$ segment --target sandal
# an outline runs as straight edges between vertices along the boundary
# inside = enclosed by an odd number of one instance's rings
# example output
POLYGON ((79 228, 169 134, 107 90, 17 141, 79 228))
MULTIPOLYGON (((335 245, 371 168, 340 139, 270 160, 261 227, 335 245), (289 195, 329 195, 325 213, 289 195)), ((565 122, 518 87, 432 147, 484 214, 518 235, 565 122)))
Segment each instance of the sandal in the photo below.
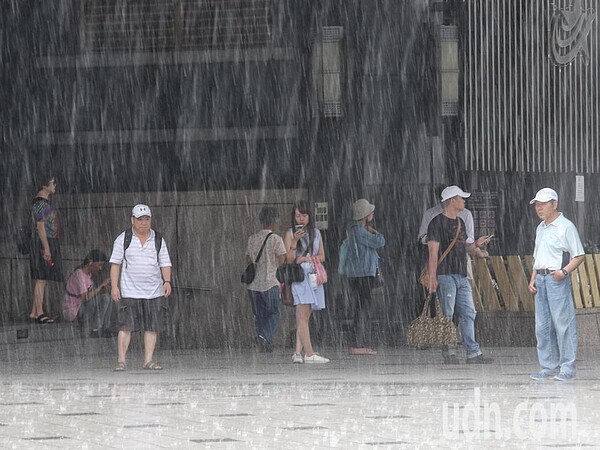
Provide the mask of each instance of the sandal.
POLYGON ((53 319, 49 317, 44 314, 42 314, 40 315, 34 319, 31 320, 33 320, 37 323, 42 324, 51 324, 55 322, 54 319, 53 319))
POLYGON ((125 370, 125 363, 123 362, 118 362, 113 371, 118 372, 126 371, 125 370))
POLYGON ((147 363, 143 366, 144 371, 145 370, 161 370, 164 368, 160 365, 161 364, 156 362, 151 361, 147 363))

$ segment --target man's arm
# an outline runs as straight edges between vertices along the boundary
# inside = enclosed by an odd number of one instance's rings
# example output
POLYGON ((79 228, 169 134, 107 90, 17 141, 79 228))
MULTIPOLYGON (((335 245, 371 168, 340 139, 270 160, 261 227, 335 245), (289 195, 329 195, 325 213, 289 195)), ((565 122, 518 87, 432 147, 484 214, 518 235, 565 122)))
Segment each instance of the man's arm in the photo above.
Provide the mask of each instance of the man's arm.
POLYGON ((440 244, 439 242, 429 240, 427 246, 428 244, 428 276, 429 274, 428 292, 431 294, 435 293, 437 289, 437 277, 438 255, 440 244))
POLYGON ((478 246, 476 242, 467 245, 467 250, 470 255, 477 258, 485 258, 489 257, 489 253, 485 250, 483 250, 478 246))
POLYGON ((169 297, 172 291, 172 286, 171 275, 172 271, 170 266, 164 266, 166 267, 161 267, 161 271, 164 283, 163 284, 163 289, 164 295, 165 297, 169 297))
POLYGON ((114 301, 121 301, 121 295, 119 287, 119 280, 121 265, 119 264, 111 263, 110 272, 111 296, 114 301))
POLYGON ((585 259, 585 254, 572 258, 570 262, 561 270, 553 272, 553 276, 559 281, 565 279, 569 274, 577 269, 580 264, 582 264, 585 259), (563 270, 567 272, 567 274, 563 274, 563 270), (559 276, 556 278, 555 274, 559 276))

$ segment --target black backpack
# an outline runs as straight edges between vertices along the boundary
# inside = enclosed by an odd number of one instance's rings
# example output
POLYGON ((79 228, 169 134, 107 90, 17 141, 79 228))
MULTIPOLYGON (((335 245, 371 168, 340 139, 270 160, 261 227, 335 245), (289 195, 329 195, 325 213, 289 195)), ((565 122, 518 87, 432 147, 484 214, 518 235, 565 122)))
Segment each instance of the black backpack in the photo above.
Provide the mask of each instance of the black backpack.
MULTIPOLYGON (((131 243, 133 232, 131 228, 129 228, 124 231, 125 234, 123 247, 124 255, 125 258, 125 251, 127 250, 131 243)), ((159 255, 162 245, 163 238, 160 232, 154 230, 155 234, 155 245, 157 257, 158 262, 159 255)))

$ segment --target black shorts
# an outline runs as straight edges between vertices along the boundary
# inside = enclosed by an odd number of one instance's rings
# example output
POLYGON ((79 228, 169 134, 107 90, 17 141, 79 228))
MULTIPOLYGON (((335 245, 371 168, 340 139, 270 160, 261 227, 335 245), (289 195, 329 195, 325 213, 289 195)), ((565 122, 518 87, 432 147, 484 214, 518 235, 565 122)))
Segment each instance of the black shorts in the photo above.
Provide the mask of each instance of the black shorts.
POLYGON ((158 332, 162 329, 164 313, 167 309, 166 300, 164 296, 152 299, 144 299, 122 298, 118 303, 118 315, 119 329, 125 331, 147 331, 158 332))

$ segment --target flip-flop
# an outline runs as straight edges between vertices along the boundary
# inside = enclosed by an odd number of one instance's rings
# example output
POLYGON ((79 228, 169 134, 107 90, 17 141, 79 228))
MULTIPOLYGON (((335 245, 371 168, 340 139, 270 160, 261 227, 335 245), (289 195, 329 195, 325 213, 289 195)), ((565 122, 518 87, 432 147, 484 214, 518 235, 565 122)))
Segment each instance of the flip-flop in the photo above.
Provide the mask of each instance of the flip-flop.
POLYGON ((37 323, 42 324, 51 324, 55 322, 54 319, 53 319, 49 317, 44 314, 42 314, 37 317, 37 318, 34 319, 37 323))
POLYGON ((118 372, 125 371, 125 363, 119 361, 113 370, 113 371, 118 372))
POLYGON ((143 367, 144 370, 162 370, 163 368, 159 363, 151 361, 151 362, 146 363, 143 367))

